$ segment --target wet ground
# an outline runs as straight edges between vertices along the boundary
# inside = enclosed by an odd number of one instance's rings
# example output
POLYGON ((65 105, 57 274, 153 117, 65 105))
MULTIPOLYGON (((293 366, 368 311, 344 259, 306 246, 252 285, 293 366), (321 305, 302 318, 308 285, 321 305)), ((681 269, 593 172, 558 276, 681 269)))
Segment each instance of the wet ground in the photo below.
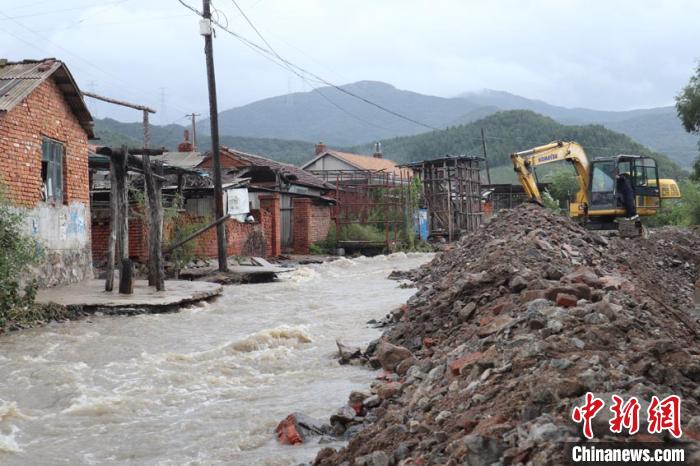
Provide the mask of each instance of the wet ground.
POLYGON ((125 317, 98 317, 5 335, 0 338, 0 465, 160 464, 294 465, 313 458, 320 445, 312 443, 295 448, 277 445, 272 431, 278 422, 293 410, 324 418, 346 401, 350 390, 365 388, 374 374, 365 369, 338 365, 333 357, 336 337, 350 343, 365 343, 379 336, 380 331, 366 328, 365 321, 382 316, 405 301, 414 291, 385 278, 391 271, 415 268, 431 256, 399 254, 305 266, 275 283, 225 287, 224 295, 215 301, 184 309, 179 313, 125 317))

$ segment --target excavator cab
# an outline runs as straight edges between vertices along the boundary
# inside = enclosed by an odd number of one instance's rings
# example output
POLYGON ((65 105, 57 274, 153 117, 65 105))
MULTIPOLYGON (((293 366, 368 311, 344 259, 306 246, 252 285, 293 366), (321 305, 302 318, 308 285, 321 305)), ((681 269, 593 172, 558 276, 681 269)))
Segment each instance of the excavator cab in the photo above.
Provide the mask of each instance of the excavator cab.
POLYGON ((617 190, 617 176, 620 175, 628 177, 633 188, 638 215, 643 216, 655 215, 660 206, 662 184, 659 179, 656 161, 650 157, 631 155, 619 155, 614 157, 598 158, 591 162, 589 190, 587 210, 586 215, 592 223, 591 228, 598 224, 603 228, 614 228, 613 219, 625 216, 625 211, 620 196, 617 190))

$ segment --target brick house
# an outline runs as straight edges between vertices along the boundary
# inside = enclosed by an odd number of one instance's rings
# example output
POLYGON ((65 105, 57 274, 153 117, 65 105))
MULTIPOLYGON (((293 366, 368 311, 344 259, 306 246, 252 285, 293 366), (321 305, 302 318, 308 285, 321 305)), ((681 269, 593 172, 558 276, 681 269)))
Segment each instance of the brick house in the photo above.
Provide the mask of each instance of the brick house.
POLYGON ((32 61, 12 62, 2 59, 0 65, 0 182, 6 190, 9 201, 26 212, 28 233, 37 239, 42 251, 41 258, 33 273, 41 286, 52 286, 74 282, 92 277, 90 237, 90 210, 88 172, 88 139, 93 137, 93 120, 76 83, 65 64, 55 59, 32 61))
MULTIPOLYGON (((336 201, 326 195, 335 189, 333 185, 326 182, 317 176, 298 167, 260 156, 222 147, 220 152, 222 169, 232 176, 250 178, 249 191, 250 208, 254 210, 268 207, 272 213, 272 232, 274 239, 270 255, 274 256, 285 253, 307 254, 311 244, 325 239, 331 225, 331 208, 336 201)), ((206 154, 198 168, 211 169, 212 165, 211 154, 206 154)))

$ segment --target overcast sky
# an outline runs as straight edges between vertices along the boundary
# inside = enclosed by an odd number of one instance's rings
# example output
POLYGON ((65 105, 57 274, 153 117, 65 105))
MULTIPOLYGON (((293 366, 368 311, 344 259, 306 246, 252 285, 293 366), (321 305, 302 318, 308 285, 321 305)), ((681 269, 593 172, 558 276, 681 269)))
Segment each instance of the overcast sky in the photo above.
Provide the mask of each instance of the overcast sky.
MULTIPOLYGON (((361 80, 381 80, 402 89, 448 97, 467 91, 485 88, 502 90, 564 106, 617 110, 673 104, 673 97, 687 81, 700 55, 700 1, 696 0, 536 0, 236 0, 278 54, 338 85, 361 80)), ((145 104, 159 109, 153 121, 185 123, 185 112, 208 113, 203 45, 196 16, 173 0, 0 0, 0 56, 15 60, 53 56, 66 62, 82 89, 145 104)), ((267 97, 309 90, 309 85, 220 30, 214 44, 220 111, 267 97)), ((261 42, 234 7, 232 0, 215 0, 214 4, 231 29, 256 42, 261 42)), ((138 120, 141 115, 91 103, 96 117, 113 116, 123 120, 138 120)), ((186 0, 201 11, 201 0, 186 0)))

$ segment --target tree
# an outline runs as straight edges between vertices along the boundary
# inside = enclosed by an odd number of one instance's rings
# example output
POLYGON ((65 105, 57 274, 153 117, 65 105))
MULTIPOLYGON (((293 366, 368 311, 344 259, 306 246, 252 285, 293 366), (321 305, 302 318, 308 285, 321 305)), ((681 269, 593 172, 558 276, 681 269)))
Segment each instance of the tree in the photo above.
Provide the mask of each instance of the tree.
POLYGON ((570 201, 579 189, 579 187, 576 175, 571 170, 559 168, 550 173, 548 179, 543 180, 550 183, 547 190, 554 200, 558 202, 560 207, 566 207, 568 201, 570 201))
MULTIPOLYGON (((686 131, 693 134, 700 134, 700 64, 698 64, 694 75, 690 78, 689 82, 676 97, 676 107, 678 115, 686 131)), ((700 180, 700 156, 694 164, 694 177, 700 180)))

